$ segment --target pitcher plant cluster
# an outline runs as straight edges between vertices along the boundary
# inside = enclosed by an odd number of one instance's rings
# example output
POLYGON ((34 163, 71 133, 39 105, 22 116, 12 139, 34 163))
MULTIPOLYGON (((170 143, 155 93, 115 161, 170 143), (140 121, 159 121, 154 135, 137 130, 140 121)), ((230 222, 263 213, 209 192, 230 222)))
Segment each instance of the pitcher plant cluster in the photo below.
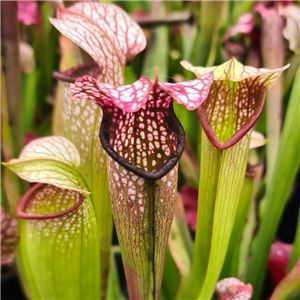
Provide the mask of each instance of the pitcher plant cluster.
POLYGON ((195 79, 175 83, 162 82, 156 67, 154 78, 142 77, 129 84, 125 77, 126 69, 146 46, 146 36, 138 24, 117 5, 97 2, 79 2, 67 8, 57 7, 56 18, 50 18, 51 24, 64 36, 78 46, 77 52, 90 57, 87 62, 63 72, 55 72, 53 76, 58 80, 62 95, 54 121, 61 124, 55 135, 36 139, 27 144, 16 158, 2 164, 32 185, 17 204, 9 203, 11 211, 15 210, 18 222, 1 209, 1 264, 8 264, 13 258, 13 253, 26 296, 30 299, 108 299, 117 295, 112 282, 118 282, 112 248, 113 219, 117 233, 127 285, 129 299, 162 299, 161 291, 165 276, 165 259, 174 261, 179 277, 173 299, 211 299, 214 293, 217 299, 250 299, 256 286, 251 286, 251 276, 242 277, 246 284, 236 278, 240 275, 234 267, 234 249, 238 249, 252 193, 254 169, 249 163, 249 149, 266 143, 263 137, 252 130, 263 110, 267 92, 288 66, 268 70, 245 66, 233 57, 221 65, 212 67, 196 67, 187 61, 181 61, 182 68, 195 74, 195 79), (186 142, 185 131, 173 108, 174 102, 183 106, 187 115, 197 111, 201 135, 199 139, 200 171, 196 178, 198 186, 198 205, 194 209, 196 235, 193 246, 184 217, 179 207, 183 205, 181 196, 177 193, 179 161, 187 159, 184 153, 186 142))

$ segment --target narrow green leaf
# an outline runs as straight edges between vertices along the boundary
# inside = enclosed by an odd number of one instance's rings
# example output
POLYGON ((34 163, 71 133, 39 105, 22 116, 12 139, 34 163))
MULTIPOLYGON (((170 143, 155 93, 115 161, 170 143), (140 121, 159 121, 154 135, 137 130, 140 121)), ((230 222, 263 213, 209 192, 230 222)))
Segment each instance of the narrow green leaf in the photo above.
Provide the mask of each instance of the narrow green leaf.
POLYGON ((199 177, 199 173, 200 173, 199 169, 199 165, 197 159, 190 146, 187 140, 186 142, 186 146, 185 150, 182 155, 179 162, 180 166, 180 170, 182 173, 185 179, 185 183, 186 185, 190 185, 196 188, 198 187, 199 177))
MULTIPOLYGON (((158 67, 158 78, 163 81, 167 81, 166 80, 168 73, 168 66, 169 44, 169 28, 166 26, 160 26, 151 30, 151 41, 150 45, 148 45, 141 74, 150 78, 154 78, 155 72, 155 67, 158 67)), ((152 2, 152 13, 157 16, 163 16, 165 10, 163 2, 152 2)))
POLYGON ((23 90, 22 95, 22 108, 23 120, 24 132, 27 133, 34 130, 34 123, 35 121, 36 111, 37 95, 36 90, 38 82, 38 78, 40 74, 36 69, 31 72, 32 73, 26 74, 24 74, 22 78, 22 86, 23 90))
MULTIPOLYGON (((1 151, 2 159, 6 161, 10 160, 14 155, 14 146, 12 134, 9 124, 10 123, 8 114, 8 110, 6 93, 4 75, 1 71, 1 151)), ((15 216, 15 212, 17 204, 21 196, 22 187, 20 183, 20 179, 11 171, 6 168, 2 170, 2 191, 4 192, 5 198, 9 207, 9 211, 12 216, 15 216)), ((2 199, 2 203, 5 201, 2 199)))
POLYGON ((174 218, 172 224, 170 235, 168 243, 169 247, 169 251, 175 263, 179 273, 179 277, 174 287, 174 281, 172 285, 175 289, 176 295, 176 299, 180 298, 183 291, 184 283, 190 271, 193 253, 193 244, 190 232, 186 222, 184 209, 182 200, 179 194, 178 195, 175 204, 175 213, 174 218))
POLYGON ((256 207, 256 200, 258 188, 262 178, 264 170, 264 164, 255 162, 258 164, 254 166, 254 174, 255 172, 253 183, 253 193, 252 198, 246 220, 243 230, 242 238, 240 246, 239 267, 238 277, 241 279, 244 279, 248 260, 250 254, 251 246, 257 226, 257 219, 258 219, 256 207))
POLYGON ((68 213, 57 217, 54 216, 53 209, 57 210, 61 210, 68 207, 71 208, 82 196, 77 191, 65 190, 49 185, 39 184, 30 189, 21 201, 26 202, 23 207, 23 215, 36 216, 37 220, 23 220, 21 226, 21 245, 23 260, 26 264, 26 271, 30 277, 31 284, 35 286, 36 290, 33 296, 34 299, 99 299, 100 293, 99 245, 97 223, 92 203, 89 196, 83 201, 82 205, 68 213), (49 220, 48 216, 52 216, 49 220))
POLYGON ((254 292, 253 300, 259 298, 260 293, 264 276, 264 271, 266 267, 270 247, 283 211, 285 203, 290 191, 294 179, 299 166, 300 159, 299 155, 300 151, 299 147, 300 143, 299 120, 299 90, 300 70, 299 67, 295 78, 287 112, 281 136, 276 162, 272 179, 266 195, 265 212, 262 219, 258 233, 254 242, 253 250, 246 276, 246 280, 252 284, 254 292))
POLYGON ((186 222, 184 209, 182 200, 179 193, 176 200, 175 209, 175 213, 172 225, 168 245, 169 243, 169 249, 172 256, 177 266, 181 276, 187 276, 190 270, 191 262, 193 254, 193 244, 190 232, 186 222))
POLYGON ((107 291, 106 300, 116 300, 116 299, 120 300, 124 300, 126 299, 124 295, 122 293, 119 278, 118 270, 116 261, 117 257, 117 256, 121 256, 119 247, 117 246, 113 246, 112 248, 111 255, 108 284, 107 289, 107 291))
MULTIPOLYGON (((211 240, 205 242, 210 242, 209 257, 205 277, 201 291, 196 299, 209 299, 212 295, 222 267, 225 257, 236 214, 239 199, 246 167, 247 157, 250 141, 250 134, 248 133, 243 139, 234 146, 220 153, 217 173, 218 173, 216 185, 212 195, 214 199, 213 204, 214 205, 211 217, 211 240)), ((212 149, 212 147, 205 136, 202 141, 201 162, 205 159, 205 154, 203 149, 209 149, 208 143, 212 149)), ((198 205, 201 207, 207 200, 202 198, 201 193, 205 188, 201 183, 200 179, 199 191, 200 196, 198 205)), ((209 166, 207 165, 204 167, 202 163, 201 168, 201 172, 208 172, 209 166)), ((201 251, 201 245, 198 249, 196 241, 196 247, 195 251, 201 251)), ((203 230, 200 231, 198 229, 201 225, 196 224, 198 231, 203 233, 203 230)), ((202 219, 198 213, 198 220, 202 219)), ((198 221, 199 224, 203 222, 198 221)))
POLYGON ((179 272, 177 267, 173 259, 169 250, 167 247, 166 251, 163 276, 162 282, 161 293, 159 298, 160 300, 164 299, 168 300, 169 299, 174 299, 178 289, 178 285, 180 278, 179 272))
POLYGON ((235 277, 239 277, 239 273, 240 249, 243 231, 248 211, 252 197, 253 191, 253 178, 245 177, 243 184, 242 189, 238 203, 236 214, 228 248, 221 275, 221 278, 235 277))
POLYGON ((198 206, 196 235, 193 262, 191 272, 185 291, 185 299, 209 299, 212 295, 224 261, 230 237, 234 222, 240 194, 245 174, 248 150, 250 142, 250 132, 242 140, 232 147, 226 150, 218 150, 211 144, 206 135, 202 132, 201 153, 201 161, 198 206), (201 253, 201 255, 196 255, 196 253, 201 253))
POLYGON ((200 29, 198 32, 193 49, 192 60, 193 63, 198 65, 209 66, 214 64, 215 60, 216 52, 216 48, 218 40, 219 32, 222 20, 222 13, 224 8, 227 4, 226 1, 213 1, 215 2, 207 1, 202 1, 200 7, 200 14, 199 23, 200 29))

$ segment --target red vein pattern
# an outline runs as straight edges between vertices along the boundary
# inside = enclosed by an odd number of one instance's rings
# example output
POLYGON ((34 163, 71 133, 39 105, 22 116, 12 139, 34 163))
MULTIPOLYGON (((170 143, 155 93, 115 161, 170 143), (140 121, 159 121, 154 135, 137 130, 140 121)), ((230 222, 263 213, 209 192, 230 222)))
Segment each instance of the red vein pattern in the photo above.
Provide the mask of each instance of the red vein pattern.
POLYGON ((146 180, 125 169, 109 157, 108 160, 108 171, 111 199, 114 218, 119 240, 127 279, 129 282, 129 293, 130 299, 158 299, 162 277, 164 262, 165 252, 174 212, 175 193, 177 188, 177 166, 166 175, 159 180, 155 181, 146 180), (133 286, 137 287, 134 289, 130 288, 133 286), (150 290, 154 287, 154 291, 150 290))
POLYGON ((63 299, 78 299, 80 295, 84 299, 100 299, 100 292, 98 286, 94 283, 99 281, 99 269, 93 266, 99 262, 99 240, 97 222, 92 202, 89 196, 81 203, 81 195, 77 192, 68 190, 60 189, 54 186, 45 184, 35 184, 23 197, 19 209, 27 219, 23 223, 22 247, 26 256, 28 266, 32 271, 32 278, 37 284, 41 299, 52 299, 56 298, 63 299), (86 289, 86 286, 93 287, 97 287, 86 289))
POLYGON ((145 48, 146 44, 146 40, 142 30, 123 10, 115 5, 96 2, 84 2, 76 4, 69 9, 62 8, 58 8, 56 19, 51 18, 50 21, 60 32, 84 49, 103 69, 103 73, 106 82, 119 85, 123 83, 123 76, 124 68, 127 62, 131 62, 135 56, 145 48))
MULTIPOLYGON (((62 8, 58 10, 57 19, 50 19, 51 23, 63 34, 85 50, 101 67, 101 73, 96 76, 92 70, 74 69, 65 74, 73 78, 88 74, 93 76, 102 82, 117 86, 123 84, 124 78, 124 68, 126 64, 132 61, 135 56, 146 47, 146 39, 142 30, 131 18, 116 5, 86 1, 81 3, 77 3, 67 10, 62 8)), ((100 143, 98 134, 103 114, 101 108, 81 98, 70 99, 69 84, 63 83, 63 115, 64 135, 72 141, 80 152, 81 160, 79 170, 85 179, 92 195, 98 217, 101 251, 101 267, 102 271, 101 282, 101 298, 105 298, 108 269, 109 265, 110 239, 109 234, 111 214, 106 193, 107 189, 106 168, 106 155, 100 143)))
POLYGON ((23 197, 20 201, 17 208, 17 213, 18 217, 25 219, 48 219, 57 218, 64 215, 70 213, 78 208, 83 202, 86 197, 76 191, 65 189, 60 188, 52 185, 46 184, 37 184, 29 190, 23 197))
POLYGON ((138 24, 131 18, 130 18, 126 12, 116 5, 96 2, 89 2, 85 3, 81 2, 71 7, 70 10, 84 15, 102 27, 101 18, 107 24, 109 24, 109 30, 105 30, 110 39, 114 41, 120 57, 122 64, 128 63, 132 61, 134 57, 146 47, 146 40, 142 30, 138 24))
MULTIPOLYGON (((104 132, 103 136, 102 145, 107 144, 108 147, 129 163, 148 172, 154 172, 161 168, 176 151, 180 142, 183 151, 184 139, 179 141, 180 138, 178 126, 181 127, 173 111, 172 102, 174 100, 184 105, 190 109, 194 109, 201 105, 209 93, 209 89, 212 79, 212 74, 209 73, 198 79, 177 84, 160 83, 156 81, 152 81, 146 77, 142 77, 136 82, 131 85, 116 87, 101 83, 90 76, 86 76, 79 78, 71 88, 71 95, 75 98, 86 99, 102 107, 104 114, 104 119, 102 123, 101 131, 104 132)), ((105 150, 110 153, 104 145, 105 150)), ((177 158, 178 161, 181 152, 177 158)), ((163 173, 161 177, 167 173, 163 173)))
POLYGON ((177 182, 177 163, 184 148, 185 141, 184 132, 174 113, 172 104, 173 100, 185 105, 189 109, 194 109, 201 105, 208 95, 213 73, 209 73, 198 79, 178 84, 161 83, 143 77, 131 85, 116 87, 99 82, 90 76, 79 78, 71 87, 71 94, 73 98, 86 99, 100 106, 104 113, 100 133, 100 137, 103 147, 108 153, 108 176, 113 214, 122 253, 123 262, 127 280, 130 299, 158 299, 160 290, 166 246, 174 212, 174 205, 177 182))
POLYGON ((211 86, 209 94, 206 101, 198 109, 199 118, 205 132, 213 145, 219 149, 227 149, 235 144, 253 127, 261 113, 264 105, 266 92, 276 81, 281 74, 288 66, 274 70, 258 69, 240 64, 236 59, 232 58, 231 60, 217 67, 204 68, 200 67, 195 67, 185 61, 181 63, 183 67, 192 72, 197 76, 202 76, 208 72, 214 72, 214 81, 211 86))

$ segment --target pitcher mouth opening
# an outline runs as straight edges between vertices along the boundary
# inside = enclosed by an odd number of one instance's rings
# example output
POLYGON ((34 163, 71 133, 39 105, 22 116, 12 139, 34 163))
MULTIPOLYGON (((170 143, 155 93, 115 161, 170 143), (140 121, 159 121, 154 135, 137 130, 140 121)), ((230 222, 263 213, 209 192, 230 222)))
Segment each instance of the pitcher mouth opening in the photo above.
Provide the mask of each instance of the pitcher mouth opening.
POLYGON ((154 181, 160 179, 171 171, 175 167, 179 160, 184 150, 185 146, 185 133, 183 128, 176 116, 172 107, 172 114, 168 118, 168 124, 172 130, 176 137, 177 142, 176 143, 175 150, 171 152, 168 158, 154 170, 151 171, 141 167, 142 166, 137 166, 127 160, 114 149, 110 142, 110 138, 109 134, 110 130, 109 125, 110 123, 108 114, 104 112, 103 117, 102 123, 100 128, 99 137, 102 145, 104 149, 111 158, 116 162, 129 171, 145 179, 154 181))

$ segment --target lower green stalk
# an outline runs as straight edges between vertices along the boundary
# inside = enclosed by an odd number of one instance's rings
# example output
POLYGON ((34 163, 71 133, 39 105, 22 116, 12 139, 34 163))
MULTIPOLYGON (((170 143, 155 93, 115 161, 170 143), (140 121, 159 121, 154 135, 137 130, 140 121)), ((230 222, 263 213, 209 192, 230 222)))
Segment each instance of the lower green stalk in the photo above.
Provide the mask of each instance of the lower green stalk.
POLYGON ((246 170, 247 157, 250 140, 250 132, 234 146, 226 150, 218 150, 212 145, 205 134, 202 134, 201 155, 201 166, 199 187, 198 208, 197 223, 194 255, 191 272, 185 294, 186 299, 209 299, 212 295, 223 265, 233 226, 246 170))

